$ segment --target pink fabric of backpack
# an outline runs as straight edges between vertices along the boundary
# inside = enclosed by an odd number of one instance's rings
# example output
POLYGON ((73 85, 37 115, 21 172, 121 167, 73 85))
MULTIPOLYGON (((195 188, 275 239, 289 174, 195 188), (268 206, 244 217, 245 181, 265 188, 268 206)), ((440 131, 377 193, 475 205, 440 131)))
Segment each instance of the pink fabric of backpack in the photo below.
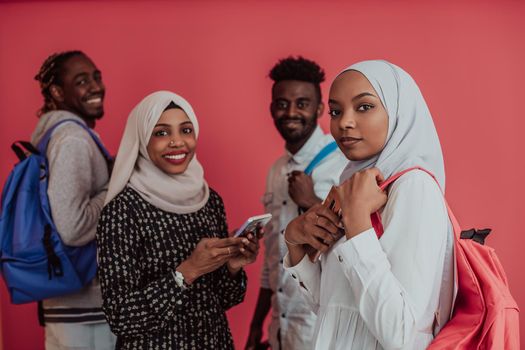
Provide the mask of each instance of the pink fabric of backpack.
MULTIPOLYGON (((476 349, 520 350, 519 333, 519 310, 516 302, 510 293, 507 278, 503 268, 497 257, 493 248, 483 245, 484 238, 490 230, 475 231, 471 230, 462 232, 458 222, 448 205, 445 201, 454 232, 455 277, 457 289, 457 295, 454 303, 452 317, 444 326, 427 349, 435 350, 454 349, 472 350, 476 349)), ((434 175, 421 167, 414 167, 396 174, 380 184, 380 188, 384 190, 393 182, 407 172, 417 169, 424 171, 435 179, 434 175)), ((373 213, 372 218, 372 223, 379 239, 383 233, 383 229, 379 213, 373 213)))

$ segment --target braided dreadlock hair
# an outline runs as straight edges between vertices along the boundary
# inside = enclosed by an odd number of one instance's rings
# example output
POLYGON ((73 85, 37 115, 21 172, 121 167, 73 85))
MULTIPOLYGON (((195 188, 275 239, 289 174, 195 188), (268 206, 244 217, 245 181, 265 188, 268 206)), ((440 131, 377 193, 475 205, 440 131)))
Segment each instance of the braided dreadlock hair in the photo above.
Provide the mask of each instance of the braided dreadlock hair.
POLYGON ((325 80, 325 74, 323 70, 316 62, 306 59, 301 56, 296 57, 290 56, 289 57, 279 60, 277 64, 270 70, 269 77, 274 81, 274 85, 280 81, 291 80, 297 80, 312 83, 315 87, 319 103, 322 99, 320 84, 325 80))
POLYGON ((87 57, 82 51, 76 50, 70 51, 58 52, 51 55, 44 61, 39 71, 33 78, 39 82, 41 93, 44 98, 44 104, 37 113, 38 116, 57 108, 50 92, 49 89, 52 84, 60 85, 62 84, 61 77, 61 71, 62 73, 64 63, 68 61, 71 57, 82 55, 87 57))

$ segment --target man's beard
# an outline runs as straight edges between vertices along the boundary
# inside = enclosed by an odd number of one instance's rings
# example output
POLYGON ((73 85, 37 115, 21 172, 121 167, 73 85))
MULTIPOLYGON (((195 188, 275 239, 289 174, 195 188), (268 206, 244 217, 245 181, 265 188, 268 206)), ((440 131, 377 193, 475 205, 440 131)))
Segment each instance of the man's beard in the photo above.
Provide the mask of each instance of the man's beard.
POLYGON ((313 116, 311 118, 297 117, 290 117, 282 118, 276 121, 276 126, 279 132, 282 137, 287 143, 292 144, 304 141, 304 139, 309 137, 317 125, 317 117, 313 116), (297 121, 301 123, 301 127, 295 130, 291 130, 287 128, 284 124, 289 121, 297 121))

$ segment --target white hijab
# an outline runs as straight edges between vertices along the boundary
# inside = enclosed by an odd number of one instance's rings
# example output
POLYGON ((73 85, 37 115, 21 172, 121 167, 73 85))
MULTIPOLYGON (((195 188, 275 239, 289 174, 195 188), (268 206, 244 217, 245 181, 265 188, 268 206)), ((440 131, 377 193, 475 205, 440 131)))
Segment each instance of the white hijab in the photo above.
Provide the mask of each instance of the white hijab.
POLYGON ((360 62, 345 69, 340 74, 350 70, 358 71, 366 77, 375 90, 388 114, 388 130, 387 139, 382 151, 377 155, 370 159, 362 161, 350 161, 339 178, 341 183, 348 179, 356 172, 369 167, 378 167, 386 179, 398 172, 414 166, 420 166, 433 173, 444 192, 445 186, 445 176, 443 156, 437 133, 430 112, 422 95, 417 85, 410 75, 398 66, 382 60, 374 60, 360 62))
POLYGON ((209 197, 209 189, 204 177, 204 171, 196 156, 191 160, 185 172, 181 174, 173 175, 166 174, 152 163, 148 155, 147 146, 154 128, 165 108, 172 102, 181 108, 187 115, 193 125, 196 137, 198 137, 199 129, 198 121, 190 104, 182 97, 167 91, 158 91, 144 98, 130 113, 115 162, 105 203, 106 204, 114 198, 128 185, 139 193, 142 198, 156 207, 166 211, 181 214, 194 212, 204 207, 209 197))

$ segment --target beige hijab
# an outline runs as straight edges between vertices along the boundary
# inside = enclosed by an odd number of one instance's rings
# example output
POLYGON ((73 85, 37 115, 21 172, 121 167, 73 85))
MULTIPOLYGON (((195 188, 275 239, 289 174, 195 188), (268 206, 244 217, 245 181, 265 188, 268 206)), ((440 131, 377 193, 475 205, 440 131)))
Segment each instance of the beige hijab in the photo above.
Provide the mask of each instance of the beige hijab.
POLYGON ((158 91, 144 98, 132 111, 129 116, 116 158, 105 203, 106 204, 118 195, 127 185, 139 193, 142 198, 158 208, 172 213, 183 214, 191 213, 199 210, 207 203, 209 196, 209 188, 204 178, 204 170, 195 155, 184 173, 175 175, 166 174, 152 163, 147 152, 147 146, 154 127, 167 106, 172 102, 181 107, 193 124, 196 137, 198 137, 199 129, 198 121, 190 104, 182 97, 167 91, 158 91))

